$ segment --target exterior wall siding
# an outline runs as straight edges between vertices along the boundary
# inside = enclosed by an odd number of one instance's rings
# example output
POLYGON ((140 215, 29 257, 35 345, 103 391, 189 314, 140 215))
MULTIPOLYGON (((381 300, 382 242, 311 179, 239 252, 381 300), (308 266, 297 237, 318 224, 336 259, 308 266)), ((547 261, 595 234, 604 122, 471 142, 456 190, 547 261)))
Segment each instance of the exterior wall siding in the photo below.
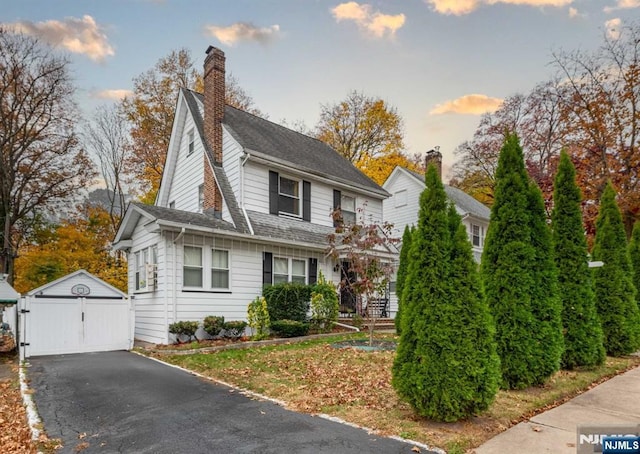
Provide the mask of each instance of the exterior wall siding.
POLYGON ((172 180, 172 186, 169 193, 168 204, 175 201, 175 209, 194 212, 199 212, 198 199, 198 188, 204 181, 204 173, 203 169, 204 151, 203 145, 195 129, 192 117, 189 114, 185 120, 182 136, 180 142, 175 171, 172 180), (194 148, 193 152, 189 154, 188 150, 189 144, 189 132, 194 129, 194 148))

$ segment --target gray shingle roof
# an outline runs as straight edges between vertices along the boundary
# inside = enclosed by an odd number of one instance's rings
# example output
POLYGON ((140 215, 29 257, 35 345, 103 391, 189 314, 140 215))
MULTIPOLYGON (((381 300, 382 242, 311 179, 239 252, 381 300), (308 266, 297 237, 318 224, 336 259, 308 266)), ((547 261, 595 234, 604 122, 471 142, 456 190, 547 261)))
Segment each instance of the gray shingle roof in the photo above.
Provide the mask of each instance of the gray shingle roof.
POLYGON ((164 207, 148 205, 137 202, 130 203, 157 220, 165 221, 221 230, 230 231, 236 231, 235 225, 217 218, 212 215, 179 210, 164 207))
MULTIPOLYGON (((221 192, 228 209, 231 217, 238 231, 244 233, 249 233, 249 228, 245 218, 240 209, 234 193, 228 181, 225 171, 221 166, 213 165, 213 170, 221 192)), ((204 136, 203 119, 194 96, 200 96, 197 93, 186 89, 182 89, 188 106, 194 120, 200 138, 209 157, 209 162, 214 163, 215 161, 212 151, 204 136)))
MULTIPOLYGON (((352 184, 384 196, 389 196, 386 191, 360 171, 345 158, 323 142, 254 115, 227 105, 223 122, 236 140, 249 152, 253 151, 277 160, 286 162, 293 168, 348 184, 352 184)), ((202 102, 204 96, 195 92, 190 92, 202 102)))
POLYGON ((328 242, 327 237, 330 233, 334 233, 334 228, 274 215, 251 211, 247 211, 252 226, 254 230, 255 235, 267 238, 272 238, 290 242, 312 244, 323 248, 328 246, 328 242))
MULTIPOLYGON (((490 220, 490 209, 480 202, 460 189, 455 187, 444 184, 444 188, 448 198, 464 212, 486 220, 490 220)), ((410 174, 424 184, 424 175, 407 169, 404 169, 410 174)))

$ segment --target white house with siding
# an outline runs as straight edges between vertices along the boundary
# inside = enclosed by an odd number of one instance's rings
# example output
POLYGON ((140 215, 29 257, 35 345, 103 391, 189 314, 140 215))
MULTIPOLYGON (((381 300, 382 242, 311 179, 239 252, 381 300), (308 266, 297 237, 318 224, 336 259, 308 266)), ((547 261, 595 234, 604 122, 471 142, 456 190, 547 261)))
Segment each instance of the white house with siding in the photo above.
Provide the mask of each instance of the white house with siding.
MULTIPOLYGON (((417 226, 420 196, 425 187, 424 175, 409 170, 398 165, 383 184, 383 187, 391 196, 383 201, 383 210, 385 220, 394 224, 394 232, 401 237, 407 225, 412 226, 417 226)), ((486 206, 458 188, 445 184, 444 188, 448 198, 455 206, 457 211, 461 216, 472 246, 475 260, 479 263, 480 261, 490 217, 490 209, 486 206)), ((427 166, 432 161, 441 173, 441 153, 433 150, 426 153, 427 166)))
MULTIPOLYGON (((401 238, 406 226, 416 226, 418 221, 419 203, 420 196, 425 187, 424 175, 409 170, 398 165, 392 172, 382 186, 390 195, 383 203, 384 220, 394 225, 394 235, 401 238)), ((486 234, 489 223, 490 209, 460 189, 445 184, 444 188, 448 199, 456 206, 456 211, 460 214, 470 240, 475 260, 480 263, 486 234)), ((426 154, 427 165, 432 161, 441 173, 441 153, 432 150, 426 154)), ((392 282, 390 294, 390 312, 393 317, 397 312, 397 297, 394 284, 392 282)))
POLYGON ((127 252, 129 263, 129 293, 135 307, 135 338, 153 343, 168 343, 173 340, 168 331, 170 323, 182 320, 200 320, 209 315, 222 315, 227 320, 246 320, 247 305, 262 292, 263 285, 284 282, 314 283, 320 273, 337 284, 344 275, 337 263, 326 255, 327 235, 335 231, 331 211, 340 207, 346 220, 361 210, 368 221, 382 221, 383 201, 389 194, 340 155, 322 142, 225 104, 225 55, 218 49, 209 46, 204 65, 204 95, 185 89, 180 90, 164 172, 155 204, 130 203, 116 235, 115 247, 127 252))

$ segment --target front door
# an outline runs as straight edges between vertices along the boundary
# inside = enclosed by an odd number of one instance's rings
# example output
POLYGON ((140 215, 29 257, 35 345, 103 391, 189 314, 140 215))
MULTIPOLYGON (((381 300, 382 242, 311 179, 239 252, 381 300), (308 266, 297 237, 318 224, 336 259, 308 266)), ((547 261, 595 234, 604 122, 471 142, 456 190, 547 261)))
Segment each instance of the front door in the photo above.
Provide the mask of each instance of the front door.
POLYGON ((340 307, 340 312, 350 314, 355 314, 357 311, 357 298, 352 286, 356 279, 356 274, 351 269, 350 262, 344 260, 340 260, 341 276, 340 307))

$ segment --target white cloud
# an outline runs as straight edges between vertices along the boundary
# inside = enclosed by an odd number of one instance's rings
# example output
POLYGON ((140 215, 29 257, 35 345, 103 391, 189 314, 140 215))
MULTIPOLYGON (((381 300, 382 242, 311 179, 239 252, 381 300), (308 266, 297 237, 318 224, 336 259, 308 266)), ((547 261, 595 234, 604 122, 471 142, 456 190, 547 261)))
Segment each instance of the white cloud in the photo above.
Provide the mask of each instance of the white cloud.
POLYGON ((614 18, 605 22, 605 29, 608 37, 614 39, 619 39, 621 31, 620 28, 622 22, 620 18, 614 18))
POLYGON ((93 98, 109 100, 120 100, 127 96, 134 94, 131 90, 123 89, 110 89, 106 90, 92 91, 91 95, 93 98))
POLYGON ((478 115, 496 110, 503 104, 503 99, 489 97, 482 94, 469 94, 437 105, 428 113, 431 115, 445 114, 449 113, 478 115))
POLYGON ((54 46, 63 48, 73 53, 83 54, 95 61, 100 62, 104 61, 106 57, 116 55, 113 47, 108 43, 108 39, 101 26, 96 23, 92 16, 86 15, 81 18, 67 17, 63 21, 51 20, 40 22, 23 21, 2 24, 17 32, 35 36, 54 46))
POLYGON ((580 14, 576 8, 570 7, 569 10, 569 17, 571 18, 575 18, 580 16, 580 14))
POLYGON ((640 7, 640 0, 618 0, 614 7, 608 6, 603 9, 605 13, 609 13, 616 10, 636 8, 640 7))
POLYGON ((404 25, 406 18, 404 14, 390 15, 382 13, 378 11, 373 11, 371 5, 367 4, 359 4, 354 1, 343 3, 331 9, 331 11, 336 21, 350 20, 355 22, 360 28, 377 37, 381 38, 385 36, 394 36, 396 31, 404 25))
MULTIPOLYGON (((437 12, 443 14, 462 15, 471 13, 479 7, 485 5, 494 5, 500 3, 514 5, 522 5, 536 7, 563 7, 572 4, 575 0, 424 0, 427 4, 431 5, 432 9, 437 12)), ((623 1, 634 1, 632 0, 620 0, 623 1)))
POLYGON ((273 25, 269 27, 260 28, 250 23, 238 22, 226 27, 221 27, 213 25, 204 26, 207 34, 216 38, 224 44, 232 46, 239 42, 248 41, 258 42, 262 44, 268 44, 272 41, 279 35, 280 31, 279 25, 273 25))

